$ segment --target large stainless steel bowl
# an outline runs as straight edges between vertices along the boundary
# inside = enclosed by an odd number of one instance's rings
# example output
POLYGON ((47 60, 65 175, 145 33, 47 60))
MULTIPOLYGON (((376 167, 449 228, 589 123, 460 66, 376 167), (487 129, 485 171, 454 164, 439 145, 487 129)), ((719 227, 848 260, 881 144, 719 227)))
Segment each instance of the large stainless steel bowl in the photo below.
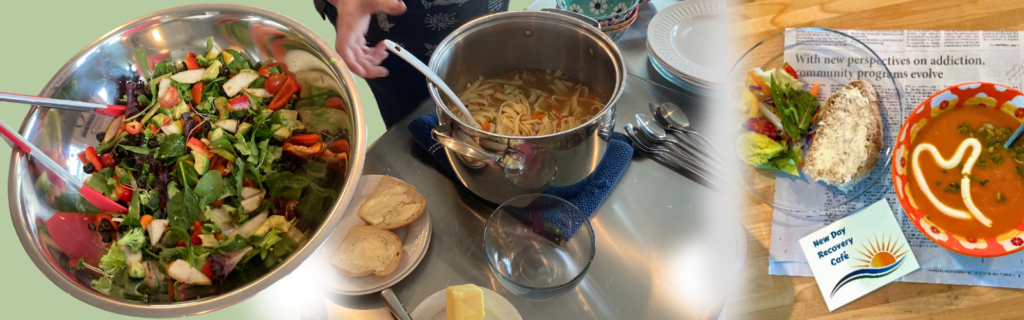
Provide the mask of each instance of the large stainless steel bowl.
MULTIPOLYGON (((58 183, 49 189, 41 175, 42 167, 29 162, 23 152, 13 152, 10 170, 9 199, 12 219, 22 244, 34 263, 53 283, 80 300, 106 310, 126 315, 150 317, 174 317, 202 313, 226 307, 249 298, 291 272, 315 250, 330 234, 350 200, 362 169, 365 152, 365 126, 354 81, 333 48, 309 29, 288 17, 264 9, 235 5, 195 5, 175 8, 151 14, 121 26, 92 43, 69 61, 40 92, 41 96, 112 104, 124 94, 123 85, 117 80, 139 76, 133 54, 137 47, 145 47, 150 57, 161 58, 168 53, 176 62, 182 60, 189 51, 200 52, 205 49, 205 38, 212 35, 219 45, 241 45, 249 58, 259 61, 274 60, 286 62, 302 83, 312 83, 322 87, 331 87, 341 93, 349 106, 349 137, 352 150, 348 164, 333 180, 340 193, 329 210, 313 221, 306 234, 306 240, 293 254, 270 269, 253 268, 232 276, 217 295, 184 302, 176 302, 168 297, 150 295, 146 301, 137 301, 120 297, 109 297, 90 288, 88 279, 73 271, 74 262, 57 243, 53 235, 62 231, 47 228, 46 222, 58 212, 76 211, 77 194, 58 183)), ((21 133, 79 178, 86 178, 76 154, 88 146, 97 144, 95 137, 113 119, 93 114, 33 107, 21 127, 21 133)))

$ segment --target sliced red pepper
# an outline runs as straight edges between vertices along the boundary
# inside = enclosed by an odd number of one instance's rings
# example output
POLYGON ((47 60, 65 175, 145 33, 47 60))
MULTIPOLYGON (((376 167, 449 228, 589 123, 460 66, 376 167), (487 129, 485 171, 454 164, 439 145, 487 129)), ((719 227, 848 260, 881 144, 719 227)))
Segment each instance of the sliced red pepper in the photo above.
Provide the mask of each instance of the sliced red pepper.
POLYGON ((195 70, 200 68, 200 66, 198 62, 195 57, 196 57, 196 53, 188 53, 188 54, 185 60, 185 63, 188 70, 195 70))
POLYGON ((323 143, 317 143, 310 146, 306 146, 293 144, 286 141, 283 145, 283 150, 288 152, 293 155, 297 157, 304 158, 316 154, 320 153, 323 148, 323 143))
POLYGON ((350 150, 350 145, 348 141, 344 139, 339 139, 334 141, 331 145, 330 150, 337 153, 348 153, 350 150))
POLYGON ((112 230, 117 230, 119 226, 117 222, 113 221, 113 217, 109 214, 104 212, 100 212, 98 215, 97 213, 94 223, 97 227, 101 224, 103 220, 107 220, 112 226, 112 230))
POLYGON ((248 110, 250 105, 250 101, 247 94, 243 94, 229 100, 229 104, 233 110, 237 111, 242 110, 248 110))
POLYGON ((292 96, 296 94, 298 90, 298 85, 295 83, 293 78, 289 77, 284 84, 281 89, 274 97, 268 108, 275 111, 284 107, 292 98, 292 96))
POLYGON ((193 100, 193 102, 197 105, 201 103, 202 101, 202 95, 204 91, 205 87, 205 84, 203 82, 199 82, 192 86, 191 92, 193 100))
POLYGON ((150 124, 149 123, 148 128, 152 133, 157 133, 159 131, 159 127, 156 126, 152 124, 150 124))
POLYGON ((209 153, 206 149, 206 144, 200 140, 195 138, 196 137, 192 137, 187 141, 186 146, 187 146, 192 150, 208 156, 210 154, 209 153))
POLYGON ((127 124, 126 127, 126 131, 130 134, 134 135, 140 133, 143 127, 141 123, 137 121, 133 121, 133 122, 127 124))
POLYGON ((338 109, 347 112, 347 109, 343 100, 339 97, 330 97, 326 102, 326 107, 332 109, 338 109))
POLYGON ((798 79, 798 75, 794 68, 791 67, 788 63, 784 63, 783 70, 795 79, 798 79))
POLYGON ((93 146, 88 146, 85 151, 86 157, 89 162, 94 166, 94 171, 98 171, 104 168, 96 151, 93 146))
POLYGON ((316 133, 309 134, 303 134, 295 135, 285 141, 286 143, 290 143, 294 145, 310 146, 321 141, 320 139, 320 135, 316 133))
POLYGON ((87 163, 91 163, 86 156, 86 152, 84 151, 81 152, 77 154, 79 155, 77 155, 83 165, 87 163))
POLYGON ((208 262, 204 264, 202 269, 207 278, 212 279, 214 278, 211 270, 210 263, 208 262))

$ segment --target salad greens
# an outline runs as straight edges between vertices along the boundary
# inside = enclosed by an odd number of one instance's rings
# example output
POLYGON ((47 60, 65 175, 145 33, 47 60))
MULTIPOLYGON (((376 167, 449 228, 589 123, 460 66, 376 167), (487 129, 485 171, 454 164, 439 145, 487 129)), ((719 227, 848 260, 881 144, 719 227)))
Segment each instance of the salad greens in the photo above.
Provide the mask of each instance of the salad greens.
POLYGON ((802 81, 798 80, 796 71, 787 64, 781 69, 773 69, 766 71, 756 68, 749 73, 745 87, 740 89, 741 99, 741 108, 747 116, 747 120, 743 123, 744 132, 740 135, 738 142, 739 153, 744 162, 758 167, 778 170, 796 176, 800 176, 799 169, 802 164, 802 155, 813 132, 813 122, 819 110, 819 104, 816 96, 818 85, 814 83, 809 93, 802 81))
MULTIPOLYGON (((338 91, 302 84, 285 64, 256 62, 245 58, 241 47, 221 48, 210 38, 203 54, 191 53, 178 62, 169 57, 152 65, 143 47, 134 52, 143 79, 125 81, 127 112, 96 138, 102 143, 79 154, 85 172, 91 174, 86 185, 127 206, 128 214, 99 212, 91 226, 109 247, 98 261, 79 261, 77 268, 93 272, 92 288, 109 295, 130 296, 145 300, 150 295, 171 293, 177 301, 215 294, 235 269, 270 268, 293 252, 303 241, 311 223, 319 220, 338 192, 332 189, 331 171, 344 171, 348 158, 347 106, 338 91)), ((77 207, 96 209, 75 203, 77 207)))

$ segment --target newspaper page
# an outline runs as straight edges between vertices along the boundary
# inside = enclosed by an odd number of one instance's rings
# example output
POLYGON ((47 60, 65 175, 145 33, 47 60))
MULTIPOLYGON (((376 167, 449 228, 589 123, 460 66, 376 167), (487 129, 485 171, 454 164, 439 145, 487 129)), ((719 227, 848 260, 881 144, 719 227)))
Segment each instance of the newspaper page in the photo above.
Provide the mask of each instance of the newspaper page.
MULTIPOLYGON (((1022 31, 958 31, 896 30, 890 31, 840 30, 864 43, 878 54, 892 72, 892 77, 905 95, 905 103, 900 111, 895 88, 882 86, 879 95, 885 129, 897 132, 905 117, 921 102, 939 90, 961 83, 980 81, 997 83, 1021 89, 1024 78, 1022 31)), ((1024 288, 1024 251, 997 258, 977 258, 956 254, 933 243, 908 220, 896 197, 889 175, 860 197, 846 204, 825 212, 797 215, 776 210, 773 215, 769 273, 775 275, 813 276, 799 247, 798 239, 882 198, 886 199, 894 210, 908 241, 919 261, 922 270, 903 277, 900 281, 1024 288)), ((799 31, 786 33, 784 59, 808 81, 828 84, 818 98, 828 97, 831 91, 852 80, 867 80, 874 83, 885 83, 880 77, 889 77, 885 72, 879 72, 872 59, 862 59, 862 54, 850 51, 858 44, 846 37, 825 35, 820 31, 799 31), (814 45, 794 45, 798 43, 814 45)), ((801 198, 799 187, 785 179, 776 179, 776 200, 801 198)), ((835 204, 843 200, 840 194, 834 198, 812 200, 835 204)))

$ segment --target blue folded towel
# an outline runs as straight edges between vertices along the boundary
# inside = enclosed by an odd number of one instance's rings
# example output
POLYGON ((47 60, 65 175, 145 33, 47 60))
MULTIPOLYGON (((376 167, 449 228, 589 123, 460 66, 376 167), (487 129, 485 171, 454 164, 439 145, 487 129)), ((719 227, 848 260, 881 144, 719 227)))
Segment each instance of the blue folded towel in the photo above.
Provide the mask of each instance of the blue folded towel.
MULTIPOLYGON (((628 165, 633 155, 633 149, 629 139, 623 134, 617 132, 612 135, 604 158, 592 174, 581 182, 567 186, 554 186, 547 189, 544 194, 555 196, 566 200, 580 209, 588 218, 593 214, 610 192, 628 165)), ((450 177, 454 177, 454 172, 450 165, 444 147, 436 142, 431 136, 431 131, 438 123, 438 119, 435 113, 414 119, 408 126, 417 145, 424 150, 430 153, 435 159, 447 172, 450 177)), ((565 215, 557 214, 563 218, 556 218, 549 212, 545 212, 543 220, 555 223, 563 229, 567 239, 571 238, 578 227, 582 225, 581 217, 574 215, 565 215)))

